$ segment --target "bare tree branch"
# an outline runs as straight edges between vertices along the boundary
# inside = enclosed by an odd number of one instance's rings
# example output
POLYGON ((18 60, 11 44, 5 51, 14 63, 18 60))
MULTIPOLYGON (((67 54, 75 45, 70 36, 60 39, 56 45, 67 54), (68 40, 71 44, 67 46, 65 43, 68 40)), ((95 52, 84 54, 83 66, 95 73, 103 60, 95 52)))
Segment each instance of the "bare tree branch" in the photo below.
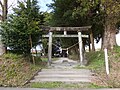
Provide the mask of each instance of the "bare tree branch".
POLYGON ((1 1, 2 0, 0 0, 0 4, 3 10, 4 7, 1 1))
POLYGON ((14 2, 16 1, 14 0, 10 6, 7 8, 9 9, 13 6, 15 6, 14 2))

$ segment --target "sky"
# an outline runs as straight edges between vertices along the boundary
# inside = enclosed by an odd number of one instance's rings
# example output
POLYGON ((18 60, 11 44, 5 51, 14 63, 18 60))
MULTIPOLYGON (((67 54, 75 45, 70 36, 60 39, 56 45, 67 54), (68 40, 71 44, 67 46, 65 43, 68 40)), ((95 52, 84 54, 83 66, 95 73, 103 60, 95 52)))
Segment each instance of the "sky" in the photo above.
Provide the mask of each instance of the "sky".
MULTIPOLYGON (((52 3, 52 0, 38 0, 38 4, 40 7, 40 11, 46 11, 50 12, 51 10, 45 5, 48 4, 52 3)), ((8 7, 11 7, 11 4, 14 8, 16 5, 18 0, 13 0, 8 0, 8 7)), ((12 12, 12 8, 9 8, 9 11, 12 12)), ((23 0, 19 0, 20 1, 25 1, 23 0)))
POLYGON ((48 4, 52 3, 52 0, 38 0, 39 2, 41 12, 42 11, 49 11, 47 12, 52 11, 45 5, 48 4))

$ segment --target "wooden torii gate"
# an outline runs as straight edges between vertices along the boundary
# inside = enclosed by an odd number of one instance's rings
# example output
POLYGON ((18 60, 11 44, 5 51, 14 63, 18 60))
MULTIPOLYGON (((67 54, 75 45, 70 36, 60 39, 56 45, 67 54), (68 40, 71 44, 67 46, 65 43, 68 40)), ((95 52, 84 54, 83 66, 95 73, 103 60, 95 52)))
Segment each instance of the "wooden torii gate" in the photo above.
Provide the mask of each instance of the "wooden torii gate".
POLYGON ((89 35, 82 35, 81 32, 83 31, 87 31, 92 27, 90 26, 87 26, 83 27, 48 27, 50 28, 46 27, 48 28, 43 28, 44 32, 45 30, 49 31, 49 35, 44 35, 41 37, 48 37, 49 38, 48 51, 48 65, 51 65, 52 59, 51 61, 52 57, 52 37, 78 37, 79 48, 79 52, 80 56, 79 54, 80 58, 80 65, 83 65, 83 50, 82 37, 87 38, 89 38, 89 35), (77 31, 78 33, 78 35, 67 35, 67 31, 77 31), (53 35, 53 31, 57 31, 58 32, 63 31, 64 33, 64 35, 53 35))

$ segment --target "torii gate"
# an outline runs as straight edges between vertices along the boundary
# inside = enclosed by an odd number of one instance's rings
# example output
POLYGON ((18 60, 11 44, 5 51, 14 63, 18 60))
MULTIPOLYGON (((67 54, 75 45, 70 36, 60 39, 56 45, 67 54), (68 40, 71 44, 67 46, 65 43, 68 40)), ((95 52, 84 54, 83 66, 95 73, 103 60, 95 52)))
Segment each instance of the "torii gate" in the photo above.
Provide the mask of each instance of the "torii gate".
POLYGON ((90 26, 86 26, 84 27, 46 27, 42 29, 45 30, 49 31, 49 35, 44 35, 41 37, 48 37, 49 38, 48 53, 48 65, 51 65, 52 59, 51 61, 52 57, 52 37, 78 37, 79 49, 80 63, 80 65, 83 65, 83 52, 82 48, 83 50, 82 37, 87 38, 89 38, 89 35, 82 35, 81 32, 83 31, 87 31, 92 27, 90 26), (78 33, 78 35, 67 35, 67 31, 77 31, 78 33), (64 35, 53 35, 53 31, 59 31, 57 32, 63 31, 64 33, 64 35))

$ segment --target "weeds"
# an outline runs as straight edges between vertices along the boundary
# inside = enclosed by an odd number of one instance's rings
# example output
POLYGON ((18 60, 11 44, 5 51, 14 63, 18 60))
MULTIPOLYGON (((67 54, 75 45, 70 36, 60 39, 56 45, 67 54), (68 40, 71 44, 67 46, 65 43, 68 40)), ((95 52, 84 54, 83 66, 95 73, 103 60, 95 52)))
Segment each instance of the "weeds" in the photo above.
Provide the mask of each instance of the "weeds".
POLYGON ((98 78, 94 81, 95 84, 99 86, 103 86, 111 88, 120 88, 120 79, 119 81, 120 77, 120 47, 118 46, 116 47, 111 51, 108 52, 109 57, 109 61, 110 73, 109 75, 106 75, 104 63, 104 53, 102 52, 95 52, 86 54, 89 56, 87 56, 89 59, 89 63, 88 68, 89 68, 95 71, 98 78))
POLYGON ((7 86, 11 87, 22 86, 24 82, 30 78, 31 78, 31 77, 36 71, 40 69, 40 67, 38 66, 34 66, 32 63, 28 62, 26 61, 28 60, 24 60, 27 58, 25 58, 20 55, 14 54, 9 53, 11 54, 4 54, 4 55, 0 57, 0 68, 1 66, 0 71, 0 86, 4 86, 8 87, 7 86))
POLYGON ((32 88, 90 88, 91 86, 92 88, 96 88, 97 87, 97 85, 96 86, 95 85, 93 86, 93 84, 90 84, 90 83, 63 83, 63 82, 41 82, 41 83, 32 83, 30 84, 30 87, 32 87, 32 88), (95 87, 94 87, 95 86, 95 87))

